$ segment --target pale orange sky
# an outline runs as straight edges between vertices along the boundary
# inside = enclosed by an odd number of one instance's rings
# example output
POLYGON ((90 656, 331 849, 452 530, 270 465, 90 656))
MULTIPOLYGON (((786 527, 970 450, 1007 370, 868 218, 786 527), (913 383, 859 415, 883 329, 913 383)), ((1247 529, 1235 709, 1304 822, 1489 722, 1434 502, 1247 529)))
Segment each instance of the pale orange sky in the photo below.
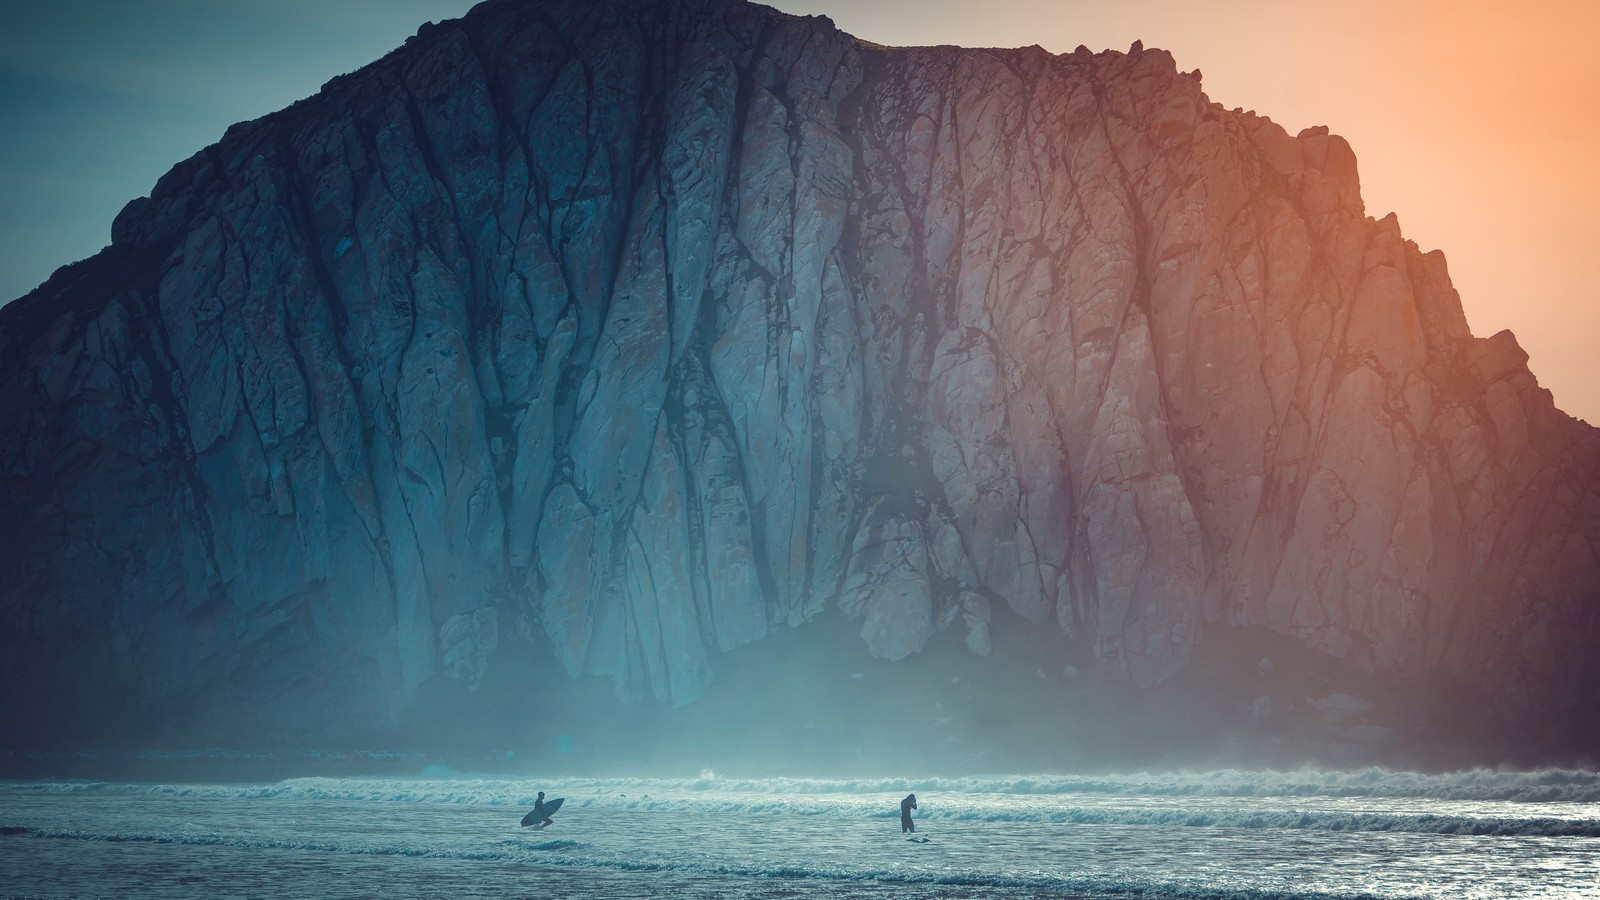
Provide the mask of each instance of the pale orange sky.
POLYGON ((1039 46, 1061 54, 1077 47, 1125 50, 1134 39, 1172 51, 1180 70, 1201 69, 1206 93, 1227 107, 1254 109, 1294 132, 1321 123, 1347 138, 1357 152, 1366 210, 1376 217, 1397 212, 1404 234, 1426 250, 1442 248, 1474 334, 1483 337, 1509 327, 1530 355, 1530 367, 1561 409, 1600 425, 1600 282, 1591 273, 1600 223, 1600 1, 1538 0, 1527 2, 1356 0, 1333 4, 1235 0, 1138 0, 1085 3, 1026 0, 779 0, 770 4, 795 14, 827 14, 845 32, 890 45, 1039 46))

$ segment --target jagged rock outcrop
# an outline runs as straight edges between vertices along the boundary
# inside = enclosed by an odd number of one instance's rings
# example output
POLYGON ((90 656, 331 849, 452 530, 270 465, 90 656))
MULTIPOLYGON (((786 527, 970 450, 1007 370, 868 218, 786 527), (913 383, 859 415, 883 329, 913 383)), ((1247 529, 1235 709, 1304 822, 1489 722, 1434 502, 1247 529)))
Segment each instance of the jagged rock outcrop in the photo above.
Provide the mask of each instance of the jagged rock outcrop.
POLYGON ((1471 336, 1439 252, 1422 253, 1390 218, 1365 217, 1351 147, 1321 127, 1293 136, 1262 116, 1219 108, 1164 51, 890 49, 857 41, 828 23, 727 0, 490 1, 286 110, 233 128, 123 210, 106 252, 68 267, 0 314, 3 672, 10 697, 42 693, 83 714, 132 705, 177 716, 246 695, 261 718, 288 729, 391 722, 430 678, 476 685, 509 640, 547 641, 571 673, 612 677, 626 696, 691 701, 711 679, 720 653, 838 606, 879 657, 915 654, 940 628, 961 628, 972 651, 986 654, 994 604, 1084 641, 1104 667, 1146 685, 1180 672, 1209 623, 1259 624, 1381 673, 1443 672, 1500 702, 1554 711, 1595 708, 1600 610, 1600 433, 1556 411, 1511 335, 1471 336))

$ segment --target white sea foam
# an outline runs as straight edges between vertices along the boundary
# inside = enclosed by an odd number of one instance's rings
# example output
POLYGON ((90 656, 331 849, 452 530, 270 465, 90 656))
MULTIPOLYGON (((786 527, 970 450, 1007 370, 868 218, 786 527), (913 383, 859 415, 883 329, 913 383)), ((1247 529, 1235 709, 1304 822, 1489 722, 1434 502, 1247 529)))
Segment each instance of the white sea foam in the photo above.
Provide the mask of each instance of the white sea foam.
POLYGON ((53 782, 30 783, 28 788, 50 793, 87 793, 114 789, 113 785, 107 782, 95 781, 57 781, 53 782))
MULTIPOLYGON (((1529 771, 1483 768, 1431 774, 1372 767, 1358 770, 1301 769, 1282 771, 1230 770, 1059 775, 1027 774, 956 777, 823 779, 817 778, 741 778, 720 775, 707 768, 694 778, 561 778, 554 781, 580 789, 615 792, 708 791, 794 795, 827 794, 872 794, 916 791, 973 794, 1094 794, 1161 797, 1372 797, 1529 802, 1600 802, 1600 772, 1557 768, 1529 771)), ((515 785, 518 780, 491 776, 471 777, 435 762, 414 779, 292 779, 266 789, 274 792, 317 791, 320 785, 383 784, 440 783, 434 787, 408 787, 391 799, 437 799, 444 785, 476 785, 468 793, 489 784, 515 785)), ((178 761, 197 759, 275 758, 275 754, 210 748, 174 751, 139 750, 132 755, 178 761)), ((415 750, 350 750, 346 751, 302 751, 291 755, 312 759, 421 760, 427 758, 415 750)), ((102 782, 59 782, 62 791, 100 789, 102 782)), ((374 793, 360 793, 362 799, 382 799, 374 793)), ((478 802, 465 796, 459 802, 478 802)))
POLYGON ((1147 773, 1083 776, 1043 775, 867 779, 735 778, 712 776, 684 779, 626 778, 600 779, 579 778, 533 779, 447 777, 406 779, 299 778, 268 785, 159 787, 154 790, 200 795, 213 790, 217 796, 299 796, 416 802, 531 803, 534 792, 552 784, 570 792, 601 796, 640 795, 654 791, 766 794, 789 797, 815 795, 867 795, 915 791, 960 794, 1070 795, 1074 794, 1159 797, 1417 798, 1433 800, 1600 803, 1600 773, 1574 770, 1506 771, 1481 769, 1439 774, 1425 774, 1372 768, 1358 771, 1319 770, 1275 771, 1222 770, 1198 773, 1147 773))
POLYGON ((876 793, 917 790, 968 793, 1056 794, 1091 793, 1131 796, 1300 797, 1410 797, 1445 800, 1498 800, 1544 802, 1600 802, 1600 772, 1571 770, 1512 771, 1481 769, 1435 774, 1369 768, 1355 771, 1306 769, 1287 771, 1220 770, 1207 772, 1149 773, 1093 775, 1022 775, 913 779, 687 779, 680 782, 661 782, 651 779, 630 780, 639 787, 668 784, 685 789, 793 793, 876 793))

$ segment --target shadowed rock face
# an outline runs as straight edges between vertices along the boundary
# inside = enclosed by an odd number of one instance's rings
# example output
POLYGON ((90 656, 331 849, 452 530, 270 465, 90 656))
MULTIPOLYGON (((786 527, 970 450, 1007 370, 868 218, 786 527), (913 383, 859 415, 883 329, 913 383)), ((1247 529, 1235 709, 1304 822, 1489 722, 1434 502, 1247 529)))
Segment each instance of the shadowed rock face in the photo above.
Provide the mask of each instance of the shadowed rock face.
POLYGON ((1 635, 6 703, 44 696, 71 715, 189 715, 246 701, 258 722, 296 734, 393 723, 430 678, 475 686, 509 642, 537 641, 571 673, 611 677, 625 697, 688 702, 712 679, 718 654, 838 606, 877 656, 899 660, 948 627, 985 654, 993 603, 1091 647, 1101 666, 1145 686, 1179 674, 1210 623, 1261 625, 1379 673, 1445 673, 1497 703, 1557 712, 1595 707, 1600 619, 1600 432, 1555 410, 1510 333, 1473 338, 1439 252, 1421 253, 1391 218, 1365 218, 1351 148, 1324 128, 1292 136, 1267 119, 1213 105, 1165 51, 881 49, 811 20, 730 1, 489 2, 285 111, 232 128, 118 216, 111 245, 0 312, 1 635))

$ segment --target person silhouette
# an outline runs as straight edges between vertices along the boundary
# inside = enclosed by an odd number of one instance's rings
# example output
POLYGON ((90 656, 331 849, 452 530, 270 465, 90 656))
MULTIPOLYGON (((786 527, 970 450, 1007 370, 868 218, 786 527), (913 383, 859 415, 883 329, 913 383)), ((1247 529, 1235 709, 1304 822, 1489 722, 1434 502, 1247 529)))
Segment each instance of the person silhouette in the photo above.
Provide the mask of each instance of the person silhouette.
POLYGON ((911 810, 917 809, 916 794, 912 793, 902 800, 900 805, 901 809, 901 817, 902 833, 910 832, 914 833, 916 830, 911 814, 911 810))
POLYGON ((522 823, 524 826, 531 825, 541 828, 553 824, 553 820, 547 815, 545 800, 545 793, 541 790, 537 795, 535 807, 524 819, 522 823))

